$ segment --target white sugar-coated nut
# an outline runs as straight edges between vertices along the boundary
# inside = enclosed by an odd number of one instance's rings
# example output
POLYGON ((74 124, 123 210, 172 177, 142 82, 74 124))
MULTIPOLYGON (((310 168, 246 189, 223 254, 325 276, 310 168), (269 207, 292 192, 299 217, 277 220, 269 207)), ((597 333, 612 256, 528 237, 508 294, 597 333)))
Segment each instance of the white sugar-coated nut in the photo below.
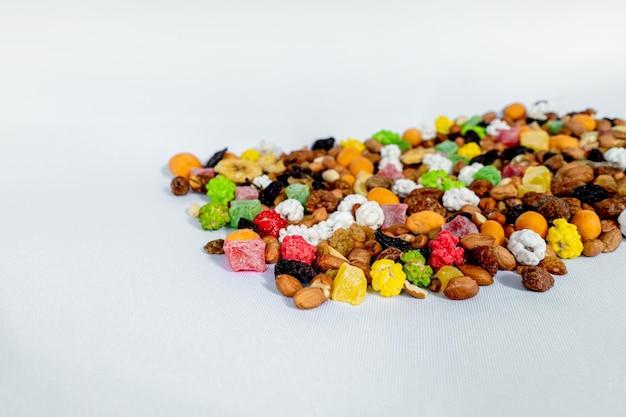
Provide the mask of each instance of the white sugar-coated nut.
POLYGON ((467 188, 453 188, 444 192, 442 199, 442 201, 445 208, 451 211, 459 211, 465 205, 479 206, 480 199, 473 191, 467 188))
POLYGON ((438 153, 429 154, 424 157, 423 162, 425 164, 428 166, 428 171, 441 170, 445 171, 448 174, 452 173, 453 165, 452 161, 447 158, 447 157, 443 155, 438 153))
POLYGON ((322 173, 322 177, 326 182, 331 183, 332 183, 340 178, 340 174, 334 169, 327 169, 322 173))
POLYGON ((514 255, 517 262, 523 265, 538 265, 545 256, 546 248, 546 241, 538 234, 532 230, 528 229, 523 229, 512 233, 509 239, 507 247, 512 254, 514 255))
POLYGON ((620 229, 623 235, 626 236, 626 210, 619 215, 617 220, 620 226, 620 229))
POLYGON ((384 220, 384 213, 382 209, 378 203, 374 201, 368 201, 360 206, 356 211, 355 215, 356 223, 362 226, 367 226, 373 229, 378 229, 382 224, 384 220))
POLYGON ((289 221, 299 221, 303 219, 304 215, 304 208, 301 202, 295 199, 287 199, 276 205, 275 209, 279 214, 289 221))
POLYGON ((457 178, 460 182, 461 181, 467 185, 470 185, 474 180, 474 176, 480 169, 484 167, 484 165, 480 163, 475 162, 470 165, 466 166, 461 169, 457 178))

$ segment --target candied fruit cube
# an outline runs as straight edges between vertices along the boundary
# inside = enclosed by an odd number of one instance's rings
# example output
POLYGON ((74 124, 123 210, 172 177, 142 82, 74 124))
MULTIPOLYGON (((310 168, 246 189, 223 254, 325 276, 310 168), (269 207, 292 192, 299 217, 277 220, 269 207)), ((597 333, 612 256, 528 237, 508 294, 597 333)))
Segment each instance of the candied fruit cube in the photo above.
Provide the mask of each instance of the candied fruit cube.
POLYGON ((383 211, 384 215, 384 220, 381 229, 385 230, 391 226, 398 223, 405 224, 407 219, 406 213, 408 208, 408 204, 399 203, 397 204, 383 204, 381 207, 383 211))
POLYGON ((356 306, 361 304, 366 296, 367 288, 367 280, 362 269, 348 264, 349 263, 343 263, 339 269, 335 278, 331 298, 335 301, 346 302, 356 306))
POLYGON ((550 142, 548 133, 542 130, 534 130, 532 131, 523 132, 520 136, 520 144, 537 152, 544 150, 548 151, 550 148, 550 142))
POLYGON ((542 165, 543 166, 531 166, 527 168, 522 178, 522 185, 539 185, 542 190, 537 192, 546 192, 550 190, 551 186, 551 175, 550 171, 547 167, 542 165))
POLYGON ((266 270, 267 266, 265 262, 265 242, 260 238, 255 239, 237 240, 225 239, 223 247, 231 268, 235 272, 244 270, 262 272, 266 270))

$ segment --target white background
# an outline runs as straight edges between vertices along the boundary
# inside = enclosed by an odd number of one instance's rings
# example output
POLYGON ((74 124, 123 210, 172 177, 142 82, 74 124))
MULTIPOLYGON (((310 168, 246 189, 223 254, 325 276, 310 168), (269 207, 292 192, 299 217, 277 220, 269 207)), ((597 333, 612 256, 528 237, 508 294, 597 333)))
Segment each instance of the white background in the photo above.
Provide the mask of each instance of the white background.
POLYGON ((225 259, 202 253, 203 244, 225 233, 203 231, 185 212, 190 203, 204 201, 200 195, 171 196, 166 161, 176 152, 191 151, 204 160, 224 145, 238 153, 267 139, 290 151, 325 136, 365 138, 382 128, 400 131, 443 114, 453 117, 500 110, 511 101, 551 100, 560 112, 595 107, 601 115, 626 117, 626 84, 623 80, 626 5, 620 1, 518 2, 333 2, 257 1, 0 2, 0 416, 181 416, 304 415, 555 416, 621 415, 626 383, 624 251, 567 262, 570 274, 556 278, 555 288, 541 295, 523 290, 517 275, 502 273, 474 299, 457 303, 433 294, 425 301, 403 296, 385 299, 371 292, 360 307, 332 302, 304 313, 275 291, 272 273, 231 273, 225 259))

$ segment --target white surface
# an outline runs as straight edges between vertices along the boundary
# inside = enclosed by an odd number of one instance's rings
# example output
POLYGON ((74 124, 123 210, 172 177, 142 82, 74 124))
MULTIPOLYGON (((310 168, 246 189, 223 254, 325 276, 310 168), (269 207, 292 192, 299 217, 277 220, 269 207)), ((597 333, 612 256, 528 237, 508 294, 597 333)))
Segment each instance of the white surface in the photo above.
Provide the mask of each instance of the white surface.
POLYGON ((404 2, 316 2, 303 6, 290 2, 111 2, 1 2, 0 25, 0 173, 3 180, 0 225, 0 416, 218 416, 286 415, 571 416, 621 416, 626 384, 624 249, 597 258, 568 261, 569 273, 544 295, 523 290, 516 275, 502 273, 474 299, 456 303, 435 295, 421 301, 402 296, 386 300, 371 293, 360 308, 333 302, 303 313, 275 291, 272 274, 230 273, 224 258, 204 255, 202 245, 224 234, 203 232, 185 211, 200 196, 171 197, 165 163, 177 151, 191 151, 205 159, 226 143, 236 153, 268 139, 290 150, 326 136, 364 138, 382 128, 398 131, 445 113, 451 117, 497 110, 512 101, 554 100, 560 112, 593 107, 608 116, 626 116, 623 43, 626 34, 624 2, 528 2, 516 5, 452 2, 408 5, 404 2))

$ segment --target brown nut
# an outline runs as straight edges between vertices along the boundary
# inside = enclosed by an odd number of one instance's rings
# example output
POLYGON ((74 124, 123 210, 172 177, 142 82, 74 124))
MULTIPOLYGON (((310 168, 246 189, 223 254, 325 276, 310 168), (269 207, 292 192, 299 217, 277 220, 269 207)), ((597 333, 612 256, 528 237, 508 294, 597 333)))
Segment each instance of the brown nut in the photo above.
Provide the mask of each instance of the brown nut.
POLYGON ((460 277, 456 277, 451 279, 446 287, 443 292, 445 296, 451 299, 456 300, 462 300, 471 298, 478 294, 479 290, 479 286, 475 280, 467 276, 462 276, 460 277))
POLYGON ((544 292, 550 289, 554 284, 554 279, 544 268, 536 266, 525 266, 522 271, 522 285, 529 290, 539 292, 544 292))
POLYGON ((371 258, 371 256, 368 250, 363 248, 354 248, 350 253, 347 259, 351 262, 355 261, 360 262, 364 264, 370 264, 371 258))
POLYGON ((325 295, 322 289, 318 288, 307 287, 301 289, 297 291, 293 297, 293 300, 296 307, 300 309, 310 309, 315 308, 327 301, 328 299, 325 295))
POLYGON ((544 268, 548 272, 552 274, 559 275, 563 275, 567 274, 567 269, 565 263, 561 259, 556 256, 546 256, 541 261, 538 266, 544 268))
POLYGON ((502 246, 498 245, 489 246, 495 255, 498 264, 498 268, 502 270, 506 270, 510 271, 515 269, 517 262, 513 254, 506 248, 502 246))
POLYGON ((491 235, 484 233, 468 233, 461 237, 460 244, 464 249, 469 250, 473 250, 480 246, 492 246, 495 242, 495 237, 491 235))
POLYGON ((404 290, 410 295, 415 298, 421 299, 425 299, 427 297, 428 293, 427 291, 413 284, 408 281, 405 281, 404 286, 404 290))
POLYGON ((503 185, 498 185, 492 188, 489 192, 490 197, 494 199, 499 201, 504 200, 508 198, 515 197, 517 196, 517 189, 514 185, 510 184, 501 184, 503 185))
POLYGON ((265 250, 265 263, 269 264, 277 263, 280 258, 280 249, 281 245, 277 238, 273 236, 266 236, 262 238, 266 245, 265 250))
POLYGON ((281 274, 276 277, 275 282, 276 286, 280 293, 287 297, 293 297, 296 293, 298 291, 303 288, 299 280, 293 276, 288 274, 281 274))
POLYGON ((484 286, 493 284, 494 280, 492 276, 483 268, 479 266, 468 264, 463 264, 457 266, 460 271, 466 276, 468 276, 476 281, 479 286, 484 286))
POLYGON ((317 258, 316 262, 318 269, 322 271, 326 271, 330 269, 338 269, 342 264, 346 262, 346 260, 336 256, 328 254, 323 254, 317 258))
POLYGON ((326 274, 318 274, 311 280, 310 285, 311 288, 320 288, 323 292, 326 298, 330 298, 334 282, 332 278, 326 274))
POLYGON ((619 229, 615 229, 600 235, 599 240, 603 242, 604 246, 603 253, 607 253, 615 251, 618 248, 622 241, 622 234, 619 229))
POLYGON ((583 249, 582 254, 587 257, 594 257, 600 254, 604 250, 605 246, 604 242, 598 239, 589 239, 583 243, 583 249))

